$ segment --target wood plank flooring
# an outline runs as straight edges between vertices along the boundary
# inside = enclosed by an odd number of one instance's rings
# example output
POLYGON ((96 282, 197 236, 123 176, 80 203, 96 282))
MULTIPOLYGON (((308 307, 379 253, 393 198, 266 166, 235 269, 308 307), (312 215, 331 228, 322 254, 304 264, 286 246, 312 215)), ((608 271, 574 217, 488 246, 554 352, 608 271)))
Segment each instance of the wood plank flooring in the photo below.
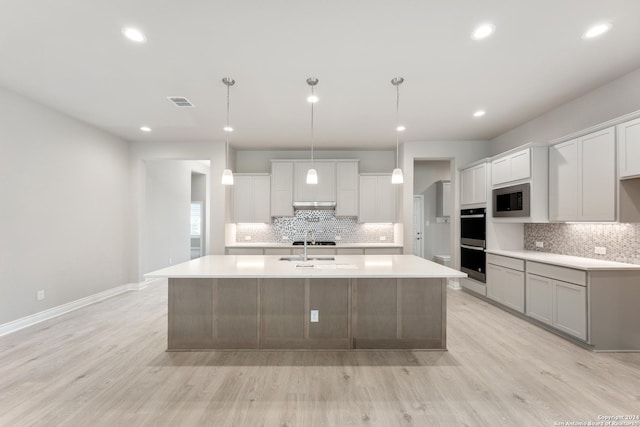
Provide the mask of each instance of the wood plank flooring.
POLYGON ((363 351, 359 352, 321 351, 304 352, 282 351, 265 352, 241 351, 166 353, 167 285, 157 284, 140 291, 126 293, 4 337, 0 338, 0 426, 447 426, 552 426, 564 421, 598 421, 598 415, 640 414, 640 354, 594 354, 463 292, 448 290, 448 352, 363 351))

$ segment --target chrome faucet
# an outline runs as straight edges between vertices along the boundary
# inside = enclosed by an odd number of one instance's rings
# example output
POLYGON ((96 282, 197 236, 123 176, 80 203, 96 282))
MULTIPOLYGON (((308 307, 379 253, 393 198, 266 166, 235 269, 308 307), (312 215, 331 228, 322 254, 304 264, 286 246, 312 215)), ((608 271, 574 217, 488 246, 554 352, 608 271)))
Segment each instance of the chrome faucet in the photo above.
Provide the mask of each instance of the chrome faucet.
POLYGON ((304 251, 303 260, 306 262, 308 259, 307 249, 308 243, 308 235, 312 239, 310 243, 315 244, 315 230, 307 230, 305 231, 304 242, 304 251))

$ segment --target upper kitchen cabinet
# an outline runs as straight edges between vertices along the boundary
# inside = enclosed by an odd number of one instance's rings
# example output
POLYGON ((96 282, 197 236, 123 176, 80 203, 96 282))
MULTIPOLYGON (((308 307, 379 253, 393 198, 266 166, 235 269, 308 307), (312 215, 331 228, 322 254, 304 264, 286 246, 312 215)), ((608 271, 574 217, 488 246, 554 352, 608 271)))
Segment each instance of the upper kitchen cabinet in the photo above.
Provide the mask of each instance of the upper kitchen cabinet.
POLYGON ((358 216, 358 196, 359 172, 358 161, 340 161, 336 163, 336 194, 337 195, 335 216, 358 216))
POLYGON ((486 183, 487 179, 487 163, 482 163, 477 165, 461 170, 461 205, 469 205, 486 203, 487 199, 487 187, 486 183))
POLYGON ((491 174, 491 182, 493 186, 505 183, 508 183, 531 178, 531 148, 522 150, 502 156, 492 161, 491 174))
POLYGON ((618 142, 619 164, 619 174, 620 178, 640 177, 640 119, 637 119, 618 125, 617 130, 618 142))
POLYGON ((359 213, 358 222, 365 223, 391 223, 396 221, 396 191, 397 185, 391 184, 391 174, 361 174, 359 181, 360 185, 359 194, 359 213))
POLYGON ((549 216, 552 221, 616 221, 616 196, 615 129, 611 127, 582 137, 551 146, 549 150, 549 216))
POLYGON ((234 184, 232 188, 232 196, 233 204, 232 221, 236 223, 265 223, 270 222, 270 203, 271 181, 269 174, 234 174, 234 184))
POLYGON ((284 216, 294 216, 293 203, 293 173, 294 165, 293 161, 272 161, 271 166, 271 199, 270 203, 271 207, 271 215, 275 217, 284 216))
POLYGON ((294 163, 294 201, 298 202, 309 201, 336 202, 336 161, 331 161, 317 160, 313 162, 307 161, 298 161, 294 163), (318 184, 307 184, 306 181, 307 172, 312 166, 316 169, 318 177, 318 184))

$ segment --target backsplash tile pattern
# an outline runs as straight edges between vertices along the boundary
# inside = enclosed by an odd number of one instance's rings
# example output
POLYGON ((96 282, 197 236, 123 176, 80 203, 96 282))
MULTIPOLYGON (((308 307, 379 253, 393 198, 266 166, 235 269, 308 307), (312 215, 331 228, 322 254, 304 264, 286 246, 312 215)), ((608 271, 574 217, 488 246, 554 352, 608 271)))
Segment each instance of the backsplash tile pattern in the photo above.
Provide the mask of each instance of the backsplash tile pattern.
POLYGON ((243 243, 247 242, 256 243, 285 243, 304 239, 305 230, 314 230, 316 240, 336 241, 340 243, 394 243, 394 224, 358 224, 356 217, 335 217, 335 212, 330 210, 297 210, 294 217, 281 217, 275 218, 273 224, 236 224, 236 243, 243 243), (250 236, 251 240, 246 240, 245 236, 250 236), (288 236, 288 240, 284 240, 282 236, 288 236), (340 239, 336 240, 337 235, 340 239))
POLYGON ((640 224, 569 224, 552 223, 548 224, 524 224, 524 249, 613 261, 636 264, 640 264, 640 224), (594 250, 596 246, 606 248, 607 253, 603 255, 595 254, 594 250), (535 248, 535 241, 544 242, 544 248, 535 248))

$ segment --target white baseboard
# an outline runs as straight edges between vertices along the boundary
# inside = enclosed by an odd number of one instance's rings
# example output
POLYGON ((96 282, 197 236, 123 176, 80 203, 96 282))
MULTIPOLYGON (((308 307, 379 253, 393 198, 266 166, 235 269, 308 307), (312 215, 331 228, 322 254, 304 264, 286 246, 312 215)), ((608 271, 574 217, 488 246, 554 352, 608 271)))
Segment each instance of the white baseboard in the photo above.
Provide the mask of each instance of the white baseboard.
POLYGON ((130 283, 119 286, 82 298, 78 300, 55 307, 0 325, 0 336, 6 335, 36 324, 56 317, 80 308, 132 290, 142 290, 157 279, 137 283, 130 283))

